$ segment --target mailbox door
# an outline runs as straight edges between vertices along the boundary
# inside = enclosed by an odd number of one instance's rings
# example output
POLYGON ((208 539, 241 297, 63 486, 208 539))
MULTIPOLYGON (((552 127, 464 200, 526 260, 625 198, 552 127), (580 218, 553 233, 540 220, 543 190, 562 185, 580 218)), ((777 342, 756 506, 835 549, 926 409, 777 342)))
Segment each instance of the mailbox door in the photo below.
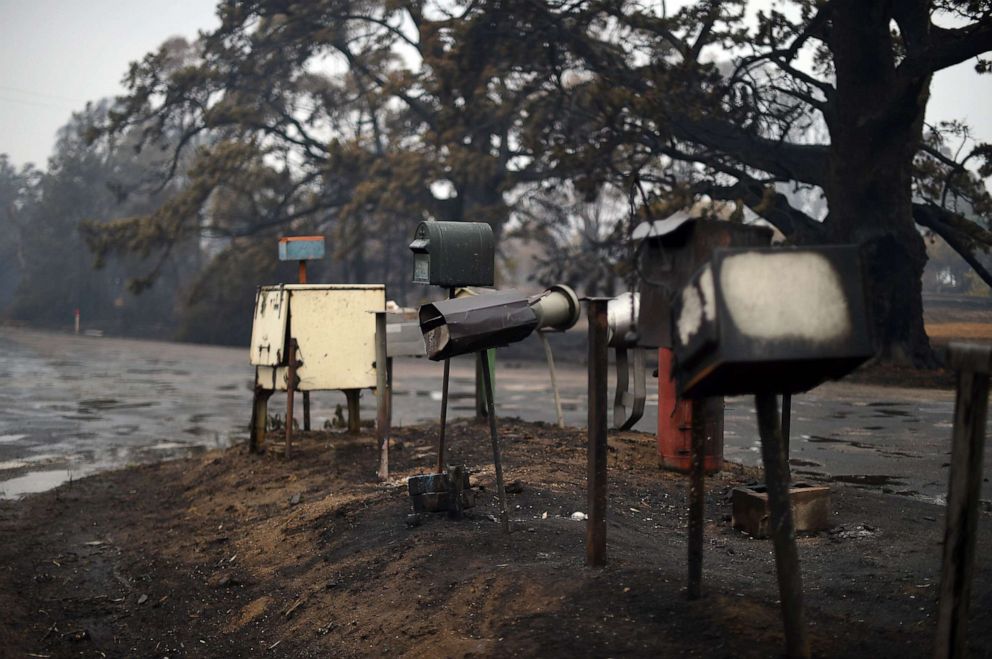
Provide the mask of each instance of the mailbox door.
POLYGON ((275 366, 282 363, 284 356, 283 351, 286 344, 286 332, 288 304, 288 293, 283 287, 260 287, 257 291, 250 347, 250 364, 257 366, 275 366))
MULTIPOLYGON (((298 358, 304 363, 298 370, 300 391, 371 388, 376 386, 375 355, 375 312, 385 310, 385 288, 380 286, 289 285, 289 295, 291 336, 297 340, 299 347, 298 358)), ((277 368, 276 381, 279 389, 286 389, 286 367, 277 368)))

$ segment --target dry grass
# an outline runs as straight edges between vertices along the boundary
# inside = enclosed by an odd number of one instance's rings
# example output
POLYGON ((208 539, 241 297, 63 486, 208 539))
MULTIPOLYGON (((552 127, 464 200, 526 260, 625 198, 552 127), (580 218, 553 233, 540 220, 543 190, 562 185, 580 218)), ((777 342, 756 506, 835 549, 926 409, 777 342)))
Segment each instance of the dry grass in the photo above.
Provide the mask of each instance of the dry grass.
POLYGON ((928 334, 931 338, 943 341, 960 339, 973 340, 992 340, 992 323, 980 322, 945 322, 943 323, 927 323, 925 327, 928 334))

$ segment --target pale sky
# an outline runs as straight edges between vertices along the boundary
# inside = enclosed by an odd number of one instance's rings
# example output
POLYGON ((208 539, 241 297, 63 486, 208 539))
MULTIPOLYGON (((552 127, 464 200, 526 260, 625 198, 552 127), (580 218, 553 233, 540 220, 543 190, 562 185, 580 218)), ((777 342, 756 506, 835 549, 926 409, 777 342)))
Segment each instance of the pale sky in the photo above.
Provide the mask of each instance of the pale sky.
MULTIPOLYGON (((52 149, 57 129, 67 122, 72 111, 82 109, 86 102, 123 93, 120 83, 131 61, 137 60, 173 35, 195 38, 198 30, 210 30, 219 24, 214 12, 216 0, 0 0, 0 153, 6 153, 16 167, 31 162, 43 169, 52 149)), ((978 140, 992 142, 992 76, 976 76, 971 61, 935 75, 927 120, 967 119, 978 140)))

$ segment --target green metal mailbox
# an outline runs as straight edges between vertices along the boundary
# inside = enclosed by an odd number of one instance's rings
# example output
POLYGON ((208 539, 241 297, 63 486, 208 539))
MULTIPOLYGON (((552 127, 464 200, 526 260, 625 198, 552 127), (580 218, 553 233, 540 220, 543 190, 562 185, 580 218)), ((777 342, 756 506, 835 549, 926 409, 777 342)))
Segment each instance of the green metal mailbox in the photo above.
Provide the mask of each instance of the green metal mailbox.
POLYGON ((479 222, 452 222, 424 221, 418 227, 410 247, 414 255, 413 282, 447 287, 466 286, 494 286, 495 239, 490 224, 479 222))

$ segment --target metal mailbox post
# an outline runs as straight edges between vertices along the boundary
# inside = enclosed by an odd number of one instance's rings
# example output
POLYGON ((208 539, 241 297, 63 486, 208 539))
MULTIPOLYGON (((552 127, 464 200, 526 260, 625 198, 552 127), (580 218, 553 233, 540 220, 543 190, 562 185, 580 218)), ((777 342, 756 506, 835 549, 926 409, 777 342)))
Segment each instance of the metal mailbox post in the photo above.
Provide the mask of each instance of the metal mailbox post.
MULTIPOLYGON (((671 328, 680 394, 692 398, 754 392, 769 508, 788 657, 809 657, 810 649, 805 625, 802 585, 789 490, 791 480, 779 419, 776 394, 802 392, 828 379, 841 377, 873 355, 859 253, 855 245, 809 248, 720 249, 680 292, 675 301, 671 328)), ((689 596, 698 598, 701 586, 703 535, 703 507, 702 425, 694 416, 689 532, 689 596)))
MULTIPOLYGON (((286 391, 289 397, 296 391, 331 390, 357 390, 377 387, 376 358, 376 313, 385 310, 385 288, 381 285, 319 285, 285 285, 260 287, 257 293, 250 351, 250 362, 256 367, 251 446, 258 451, 264 442, 268 399, 274 391, 286 391)), ((292 430, 292 411, 288 406, 286 423, 288 440, 292 430)), ((287 440, 286 450, 291 448, 287 440)))
MULTIPOLYGON (((446 360, 461 354, 476 353, 522 340, 536 330, 544 328, 566 329, 574 325, 579 315, 578 298, 569 287, 555 286, 540 295, 529 298, 515 291, 497 291, 466 297, 446 300, 424 305, 420 308, 420 323, 428 356, 432 360, 446 360)), ((489 361, 483 358, 482 365, 501 516, 504 531, 510 532, 495 414, 495 407, 489 361)), ((442 437, 445 420, 442 415, 442 437)))
MULTIPOLYGON (((307 267, 307 261, 323 259, 325 252, 325 239, 322 235, 310 236, 296 236, 280 238, 278 245, 279 259, 283 261, 298 261, 298 284, 308 284, 307 267)), ((308 391, 303 391, 303 407, 304 431, 310 431, 310 396, 308 391)))
MULTIPOLYGON (((495 270, 495 239, 491 228, 487 223, 426 221, 419 224, 410 247, 414 257, 412 283, 442 286, 448 288, 448 298, 454 298, 456 287, 473 286, 493 286, 495 270)), ((437 467, 438 474, 445 471, 445 434, 450 371, 450 362, 446 358, 444 362, 437 467)))

